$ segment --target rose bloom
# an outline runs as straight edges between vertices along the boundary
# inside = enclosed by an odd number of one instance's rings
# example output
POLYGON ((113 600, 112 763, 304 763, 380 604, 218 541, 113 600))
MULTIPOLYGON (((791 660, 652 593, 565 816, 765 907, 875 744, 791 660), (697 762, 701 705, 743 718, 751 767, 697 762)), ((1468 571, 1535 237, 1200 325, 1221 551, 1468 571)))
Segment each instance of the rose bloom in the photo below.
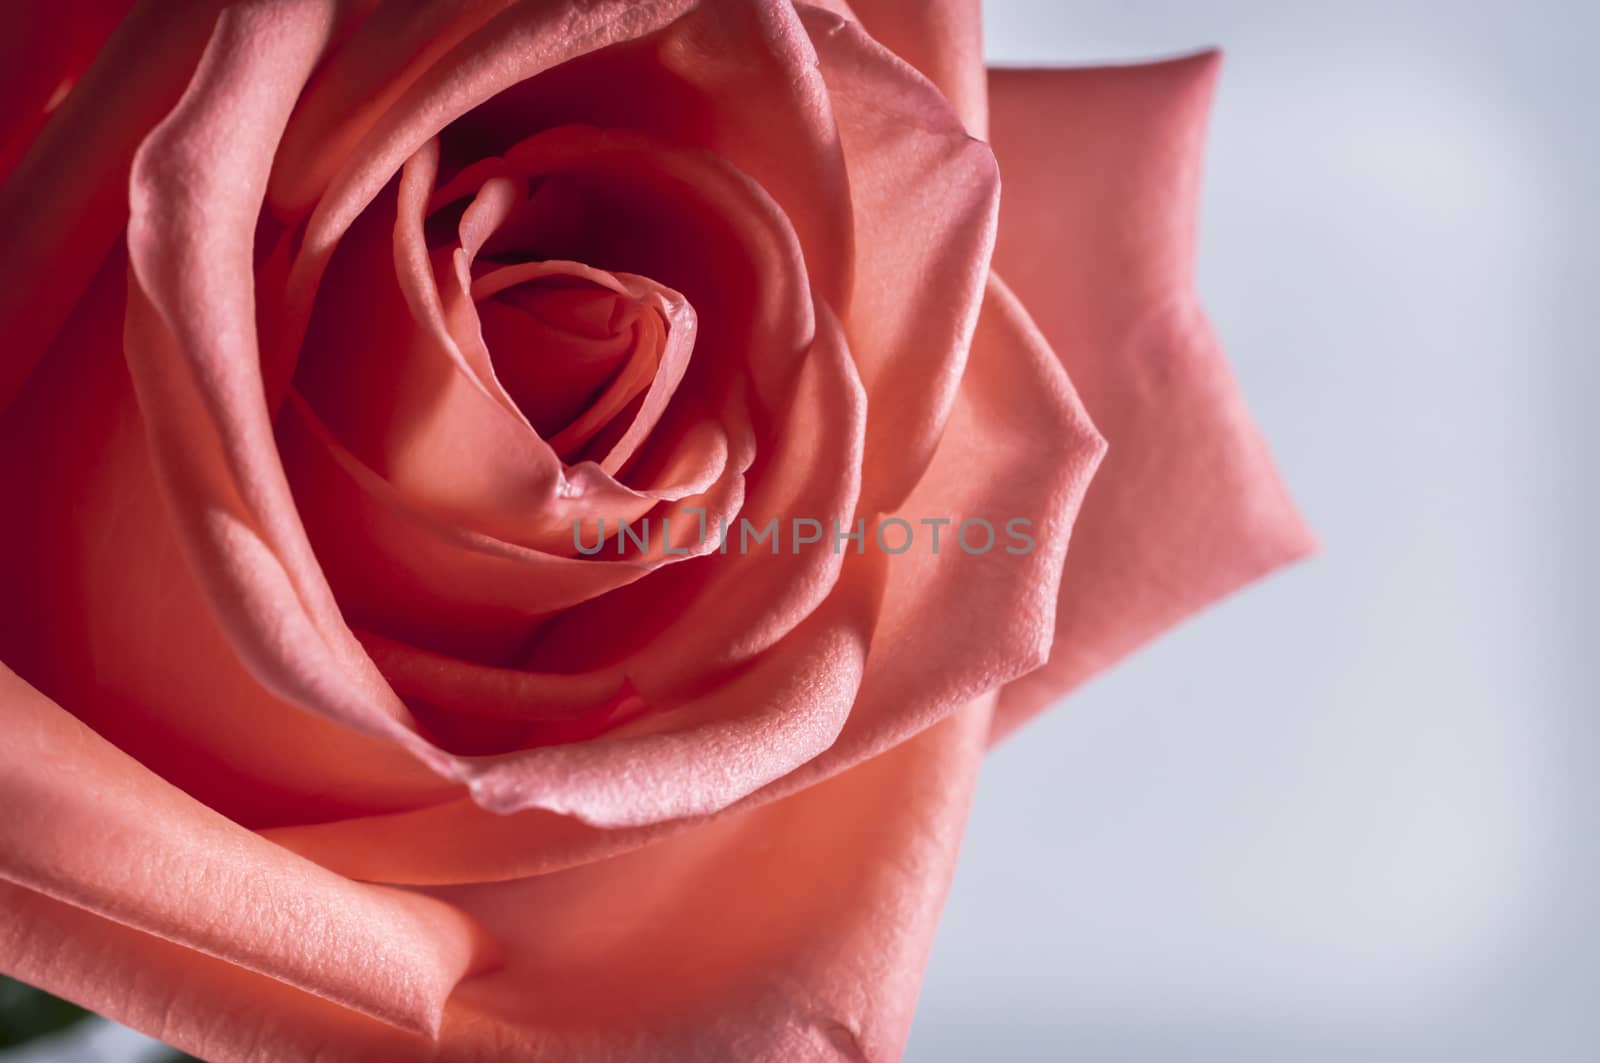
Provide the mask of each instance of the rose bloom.
POLYGON ((1194 298, 1189 274, 1202 132, 1217 56, 1090 70, 984 71, 976 2, 713 0, 21 2, 1 13, 0 528, 0 661, 0 967, 208 1059, 894 1059, 903 1045, 982 751, 1041 707, 1184 615, 1310 548, 1194 298), (681 519, 647 546, 580 554, 573 533, 689 511, 785 528, 784 549, 717 550, 681 519), (1026 520, 1030 551, 955 549, 957 525, 1026 520), (895 518, 919 532, 912 550, 879 550, 873 534, 895 518), (799 516, 830 528, 820 547, 789 549, 788 522, 799 516), (949 518, 938 552, 923 521, 949 518))

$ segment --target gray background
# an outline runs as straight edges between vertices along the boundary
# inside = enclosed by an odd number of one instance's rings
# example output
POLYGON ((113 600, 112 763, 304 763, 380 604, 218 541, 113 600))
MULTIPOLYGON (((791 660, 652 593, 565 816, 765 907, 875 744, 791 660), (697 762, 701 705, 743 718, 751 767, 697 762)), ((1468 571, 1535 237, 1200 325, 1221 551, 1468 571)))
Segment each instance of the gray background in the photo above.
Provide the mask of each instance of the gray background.
POLYGON ((1008 65, 1142 58, 1218 43, 1227 55, 1211 129, 1198 269, 1200 289, 1292 489, 1324 542, 1323 555, 1211 610, 1056 707, 997 750, 988 762, 916 1021, 908 1061, 1600 1061, 1594 797, 1595 686, 1587 649, 1595 580, 1593 479, 1597 277, 1596 17, 1579 6, 1417 2, 1402 12, 1344 3, 992 1, 985 22, 990 60, 1008 65))

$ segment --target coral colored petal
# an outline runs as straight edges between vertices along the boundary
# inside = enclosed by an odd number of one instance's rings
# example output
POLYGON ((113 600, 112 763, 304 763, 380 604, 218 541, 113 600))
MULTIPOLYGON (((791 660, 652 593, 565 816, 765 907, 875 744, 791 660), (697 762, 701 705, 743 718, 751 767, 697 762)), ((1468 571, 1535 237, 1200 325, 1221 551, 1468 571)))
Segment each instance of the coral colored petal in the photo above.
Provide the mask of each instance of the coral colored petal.
POLYGON ((457 791, 391 743, 358 733, 275 696, 243 667, 196 580, 163 499, 122 353, 126 268, 120 247, 107 261, 17 401, 0 418, 0 454, 28 454, 28 460, 0 461, 0 493, 13 507, 0 527, 0 581, 8 608, 0 612, 0 659, 146 766, 219 811, 250 826, 409 808, 457 791))
MULTIPOLYGON (((540 618, 642 578, 664 558, 595 560, 543 553, 460 528, 409 505, 393 488, 332 439, 304 402, 293 395, 280 411, 277 423, 281 452, 303 520, 323 570, 339 598, 342 613, 350 622, 414 643, 486 659, 508 656, 527 639, 540 618)), ((566 545, 572 546, 571 524, 565 529, 566 545)))
MULTIPOLYGON (((1050 649, 1063 556, 1083 494, 1105 450, 1047 344, 1009 291, 994 279, 985 303, 959 399, 927 475, 902 512, 914 527, 924 518, 986 518, 998 532, 994 550, 980 554, 961 550, 957 525, 944 527, 940 555, 933 555, 929 527, 917 526, 918 545, 895 557, 875 548, 849 557, 824 610, 838 595, 868 595, 873 608, 872 635, 860 687, 843 730, 825 751, 732 806, 728 814, 774 801, 844 771, 929 728, 970 700, 1043 664, 1050 649), (1033 549, 1012 555, 1004 524, 1012 518, 1027 519, 1033 549), (962 617, 959 625, 927 623, 929 616, 962 617)), ((507 877, 596 859, 689 828, 684 820, 602 832, 533 811, 497 818, 464 801, 425 810, 288 829, 273 836, 350 873, 395 882, 459 882, 507 877), (427 837, 431 844, 402 848, 400 838, 427 837)))
POLYGON ((853 266, 853 227, 849 181, 830 100, 811 45, 791 4, 742 0, 702 0, 659 31, 612 48, 592 52, 518 84, 463 117, 452 128, 465 142, 505 147, 540 129, 575 123, 641 132, 682 147, 699 148, 726 160, 769 194, 792 224, 821 298, 842 313, 848 302, 853 266))
POLYGON ((817 1058, 896 1059, 902 1052, 938 915, 954 868, 992 699, 983 699, 911 742, 832 780, 761 808, 736 813, 611 860, 523 881, 443 890, 437 894, 473 913, 508 945, 505 969, 463 983, 450 1003, 444 1038, 500 1058, 568 1057, 617 1062, 639 1058, 780 1061, 817 1058))
POLYGON ((450 988, 489 947, 470 919, 452 907, 424 897, 351 882, 250 833, 155 776, 0 666, 0 716, 8 739, 0 750, 0 802, 9 812, 0 821, 0 878, 175 943, 271 976, 409 1030, 435 1032, 450 988))
MULTIPOLYGON (((626 403, 643 396, 627 426, 597 464, 611 476, 631 460, 664 415, 689 364, 697 333, 697 316, 684 296, 650 279, 632 274, 601 271, 572 262, 541 262, 507 267, 482 273, 471 283, 471 296, 480 302, 480 316, 485 308, 484 302, 507 288, 536 279, 577 278, 612 296, 630 310, 629 320, 649 335, 635 335, 634 351, 623 371, 624 375, 645 360, 637 348, 649 346, 648 376, 633 380, 627 391, 612 399, 619 386, 616 381, 582 414, 559 433, 578 435, 578 425, 588 428, 591 417, 615 417, 626 403)), ((501 331, 502 342, 510 339, 521 331, 514 327, 501 331)), ((540 352, 545 359, 562 356, 563 351, 540 352)), ((537 297, 527 297, 522 302, 537 309, 537 297)), ((505 358, 514 357, 516 351, 501 351, 505 358)), ((559 436, 551 444, 560 449, 559 436)))
POLYGON ((581 260, 597 267, 644 276, 680 294, 696 312, 698 340, 688 379, 703 395, 731 395, 740 391, 731 383, 749 375, 759 396, 771 409, 782 405, 815 330, 808 266, 791 221, 763 187, 722 158, 636 132, 573 125, 552 128, 511 146, 504 156, 519 175, 567 182, 583 200, 589 225, 569 247, 543 248, 541 257, 581 260))
MULTIPOLYGON (((1062 565, 1086 492, 1107 448, 1030 317, 998 277, 991 277, 957 403, 928 471, 898 514, 918 533, 914 547, 887 560, 887 584, 858 701, 836 745, 776 786, 781 793, 841 770, 919 732, 971 698, 1038 668, 1050 652, 1062 565), (932 529, 921 522, 949 518, 937 555, 933 552, 932 529), (928 617, 958 617, 961 624, 928 623, 928 617), (995 533, 991 544, 983 525, 963 523, 986 520, 995 533)), ((888 543, 902 542, 900 531, 884 532, 888 543)), ((848 564, 840 583, 856 578, 848 564)))
POLYGON ((423 1033, 412 1033, 276 979, 0 880, 0 970, 214 1063, 271 1059, 434 1059, 434 1041, 423 1033))
POLYGON ((891 1059, 900 1056, 957 852, 992 705, 986 698, 896 750, 836 778, 761 809, 737 812, 628 856, 518 882, 441 891, 441 897, 471 912, 506 945, 506 966, 462 981, 447 1004, 438 1042, 415 1037, 241 969, 123 929, 25 891, 0 892, 0 950, 16 974, 217 1063, 263 1058, 323 1058, 482 1063, 507 1059, 579 1059, 613 1063, 642 1059, 735 1059, 769 1063, 808 1058, 891 1059), (158 998, 126 992, 141 976, 172 989, 158 998))
POLYGON ((394 2, 380 3, 331 54, 308 82, 275 158, 267 198, 271 207, 288 216, 311 207, 340 167, 347 164, 357 143, 420 77, 464 40, 517 0, 479 0, 473 3, 417 4, 394 2))
POLYGON ((926 467, 954 401, 981 301, 995 230, 1000 180, 989 147, 970 137, 948 103, 931 83, 864 34, 859 26, 814 8, 803 12, 833 102, 849 173, 856 228, 856 284, 844 323, 871 405, 863 479, 863 510, 870 513, 899 506, 926 467))
POLYGON ((344 624, 299 522, 273 439, 256 339, 253 291, 253 239, 270 161, 299 89, 336 28, 332 0, 297 0, 279 4, 230 8, 221 15, 198 71, 182 101, 143 143, 133 164, 128 242, 131 276, 125 337, 126 353, 166 500, 191 563, 242 660, 274 692, 355 729, 394 740, 443 772, 449 767, 413 733, 412 721, 344 624))
POLYGON ((686 704, 668 708, 591 741, 486 757, 463 765, 475 800, 490 810, 509 813, 536 807, 571 815, 601 827, 628 827, 713 813, 781 777, 830 746, 849 713, 859 685, 868 623, 865 605, 839 596, 725 685, 686 704))
POLYGON ((1111 449, 1085 500, 1062 581, 1055 643, 1047 666, 1007 688, 996 714, 999 736, 1055 698, 1216 598, 1310 552, 1314 543, 1285 490, 1193 293, 1190 276, 1204 124, 1219 61, 1215 52, 1163 63, 1081 70, 995 71, 991 76, 993 142, 1007 182, 995 262, 1035 316, 1111 449))
POLYGON ((942 90, 970 133, 981 139, 987 139, 988 109, 986 71, 983 58, 980 0, 931 0, 911 6, 902 0, 851 0, 851 9, 869 35, 917 69, 942 90))
MULTIPOLYGON (((399 16, 407 30, 379 53, 357 46, 348 52, 351 61, 330 64, 329 80, 352 76, 358 87, 332 93, 339 98, 319 120, 342 127, 347 121, 366 129, 317 199, 318 180, 301 189, 275 185, 275 205, 292 212, 316 198, 307 229, 303 260, 296 268, 296 287, 314 290, 316 277, 339 238, 403 165, 447 125, 505 89, 575 57, 640 37, 669 23, 690 6, 690 0, 561 0, 549 2, 486 0, 468 16, 473 29, 426 69, 413 62, 429 50, 430 35, 439 31, 433 15, 399 16), (367 86, 380 83, 404 68, 405 90, 374 118, 371 114, 367 86), (480 15, 504 6, 504 10, 484 21, 480 15)), ((279 176, 292 185, 297 163, 311 161, 303 155, 280 160, 279 176)), ((321 141, 315 127, 304 136, 308 151, 321 141)), ((367 44, 383 41, 387 28, 379 24, 367 44)))
POLYGON ((835 537, 853 531, 860 488, 860 467, 868 406, 838 322, 819 304, 817 339, 774 426, 760 473, 734 522, 720 521, 717 513, 694 513, 685 504, 668 507, 655 518, 659 526, 692 528, 708 556, 652 577, 558 617, 533 648, 530 661, 537 668, 618 662, 650 698, 701 681, 756 655, 793 630, 834 589, 843 561, 854 546, 835 537), (813 541, 802 546, 795 519, 814 522, 800 530, 813 541), (752 536, 768 531, 764 546, 752 536))

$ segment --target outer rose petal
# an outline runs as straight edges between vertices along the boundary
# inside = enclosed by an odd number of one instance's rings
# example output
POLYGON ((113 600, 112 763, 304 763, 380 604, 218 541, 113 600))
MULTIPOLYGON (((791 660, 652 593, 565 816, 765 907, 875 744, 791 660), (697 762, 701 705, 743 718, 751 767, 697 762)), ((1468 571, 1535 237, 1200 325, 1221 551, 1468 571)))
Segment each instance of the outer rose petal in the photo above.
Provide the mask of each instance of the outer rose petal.
POLYGON ((1190 276, 1204 123, 1220 59, 1213 52, 1164 63, 1074 70, 991 71, 990 82, 992 142, 1006 180, 994 263, 1034 314, 1111 447, 1088 493, 1063 576, 1052 655, 1045 667, 1005 688, 995 719, 998 738, 1061 694, 1209 602, 1312 550, 1313 541, 1282 485, 1194 296, 1190 276))
MULTIPOLYGON (((0 720, 7 736, 0 757, 0 878, 150 934, 264 973, 407 1029, 436 1031, 447 993, 487 944, 471 921, 449 905, 408 893, 354 883, 264 841, 162 781, 0 666, 0 720)), ((38 940, 25 950, 12 942, 0 954, 5 967, 30 976, 46 943, 38 940)), ((85 972, 68 967, 50 972, 68 996, 94 997, 72 991, 85 972)))
POLYGON ((955 399, 981 303, 995 231, 1000 179, 989 147, 969 136, 935 88, 853 24, 819 8, 800 8, 829 92, 850 176, 856 231, 856 282, 845 325, 871 405, 862 480, 862 512, 870 514, 898 507, 912 490, 930 460, 955 399))
POLYGON ((902 0, 851 0, 850 7, 869 35, 917 69, 944 92, 969 132, 979 138, 986 138, 988 121, 987 88, 982 50, 981 0, 929 0, 911 5, 902 0))
POLYGON ((894 1059, 902 1049, 936 922, 953 868, 991 708, 988 697, 889 753, 828 782, 631 855, 535 879, 448 891, 449 899, 493 926, 509 942, 507 966, 461 982, 448 1002, 437 1042, 416 1037, 248 971, 131 931, 25 891, 0 892, 0 948, 18 975, 212 1061, 305 1058, 460 1061, 693 1059, 759 1061, 894 1059), (140 983, 162 985, 161 995, 128 991, 140 983))

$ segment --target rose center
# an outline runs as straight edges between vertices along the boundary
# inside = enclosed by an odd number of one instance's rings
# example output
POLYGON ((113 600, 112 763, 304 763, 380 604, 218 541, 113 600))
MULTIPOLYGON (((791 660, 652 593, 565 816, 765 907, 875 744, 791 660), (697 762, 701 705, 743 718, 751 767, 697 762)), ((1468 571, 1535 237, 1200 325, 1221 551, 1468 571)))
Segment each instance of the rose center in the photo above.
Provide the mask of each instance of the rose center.
POLYGON ((534 428, 569 462, 604 452, 625 429, 659 367, 663 331, 657 313, 632 298, 583 278, 553 273, 516 284, 477 299, 480 327, 500 383, 534 428))

